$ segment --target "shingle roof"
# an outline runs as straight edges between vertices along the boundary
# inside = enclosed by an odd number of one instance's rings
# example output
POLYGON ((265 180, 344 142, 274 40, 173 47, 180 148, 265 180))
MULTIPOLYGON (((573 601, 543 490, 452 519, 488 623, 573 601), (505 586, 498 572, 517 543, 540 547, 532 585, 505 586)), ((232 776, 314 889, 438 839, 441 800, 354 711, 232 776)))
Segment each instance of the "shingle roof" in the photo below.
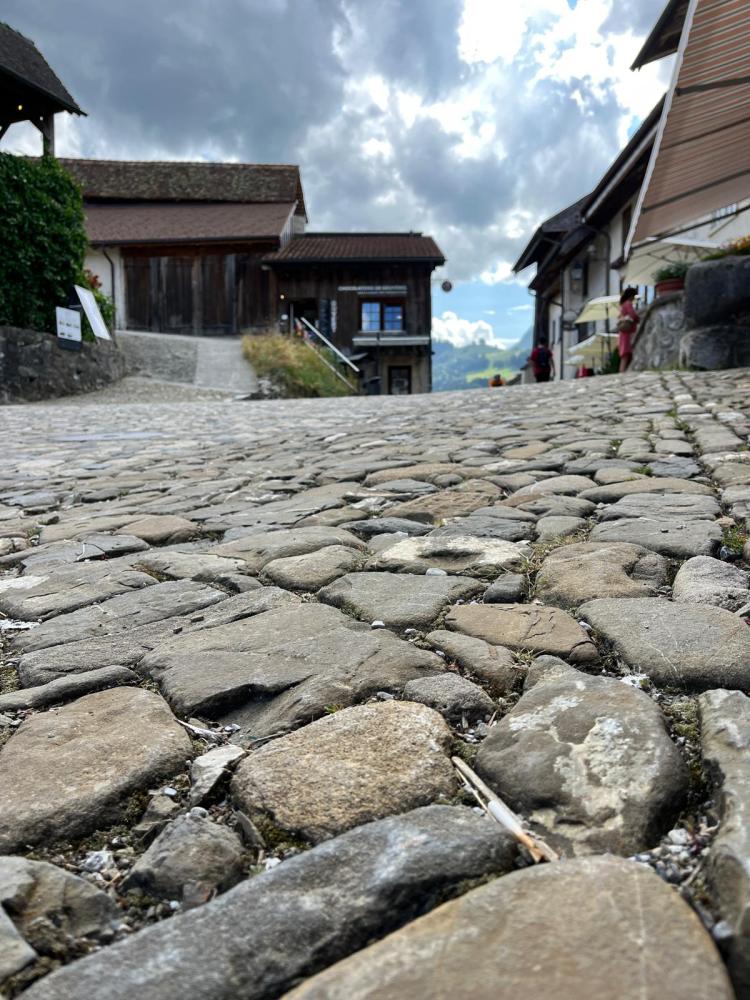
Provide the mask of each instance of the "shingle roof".
POLYGON ((82 187, 85 199, 116 201, 195 201, 250 203, 299 203, 298 214, 304 214, 304 202, 298 166, 257 164, 168 161, 127 161, 60 159, 61 163, 82 187))
POLYGON ((59 109, 78 114, 84 114, 31 40, 4 23, 0 22, 0 74, 6 74, 40 93, 59 109))
POLYGON ((559 241, 551 237, 571 232, 580 226, 582 211, 590 196, 586 195, 543 222, 538 226, 513 268, 514 272, 522 270, 534 263, 539 263, 541 258, 548 254, 550 245, 559 241))
POLYGON ((86 227, 89 243, 96 245, 113 245, 246 240, 250 239, 279 238, 294 208, 294 203, 247 204, 243 203, 143 203, 126 204, 94 203, 85 205, 86 227))
POLYGON ((291 240, 284 248, 266 258, 269 263, 314 262, 361 262, 373 260, 412 261, 440 264, 446 262, 443 254, 433 239, 420 233, 307 233, 291 240))

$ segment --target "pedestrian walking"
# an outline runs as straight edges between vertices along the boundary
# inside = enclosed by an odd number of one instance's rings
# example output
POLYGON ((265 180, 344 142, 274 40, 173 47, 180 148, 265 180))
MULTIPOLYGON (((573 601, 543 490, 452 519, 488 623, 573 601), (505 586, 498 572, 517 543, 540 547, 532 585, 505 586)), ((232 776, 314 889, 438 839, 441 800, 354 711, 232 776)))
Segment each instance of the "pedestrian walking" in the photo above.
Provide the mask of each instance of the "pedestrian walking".
POLYGON ((638 292, 635 287, 628 287, 622 293, 620 300, 620 309, 617 327, 618 335, 618 351, 620 359, 619 372, 625 372, 629 366, 632 358, 633 342, 640 321, 640 317, 633 304, 638 292))
POLYGON ((538 344, 534 347, 528 360, 531 362, 534 376, 536 382, 549 382, 551 377, 554 373, 554 360, 551 352, 545 340, 540 340, 538 344))

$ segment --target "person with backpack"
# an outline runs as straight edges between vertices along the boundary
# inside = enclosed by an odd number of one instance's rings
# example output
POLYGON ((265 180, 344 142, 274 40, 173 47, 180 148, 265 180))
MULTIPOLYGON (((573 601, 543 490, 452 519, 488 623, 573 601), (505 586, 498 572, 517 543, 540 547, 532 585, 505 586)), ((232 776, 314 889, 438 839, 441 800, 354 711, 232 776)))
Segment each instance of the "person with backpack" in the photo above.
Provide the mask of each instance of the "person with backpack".
POLYGON ((551 352, 545 340, 542 338, 532 351, 528 360, 531 362, 534 376, 536 382, 549 382, 551 377, 554 373, 554 360, 551 352))

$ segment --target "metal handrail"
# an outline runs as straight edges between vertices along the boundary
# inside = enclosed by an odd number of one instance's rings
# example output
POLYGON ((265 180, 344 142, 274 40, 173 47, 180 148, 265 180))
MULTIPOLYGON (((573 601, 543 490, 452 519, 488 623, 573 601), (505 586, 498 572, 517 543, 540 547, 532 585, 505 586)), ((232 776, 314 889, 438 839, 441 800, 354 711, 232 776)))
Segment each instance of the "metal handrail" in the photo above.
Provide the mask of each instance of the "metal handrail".
POLYGON ((358 375, 361 370, 356 366, 337 348, 312 324, 306 318, 301 318, 301 322, 313 333, 346 364, 358 375))

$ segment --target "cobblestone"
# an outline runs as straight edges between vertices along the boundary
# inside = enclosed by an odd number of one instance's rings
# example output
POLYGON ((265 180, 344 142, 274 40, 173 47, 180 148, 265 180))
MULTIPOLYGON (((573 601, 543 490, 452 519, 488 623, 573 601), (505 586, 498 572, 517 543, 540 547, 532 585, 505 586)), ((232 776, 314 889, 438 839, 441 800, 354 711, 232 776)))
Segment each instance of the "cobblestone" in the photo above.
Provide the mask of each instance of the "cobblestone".
MULTIPOLYGON (((1 850, 41 859, 97 885, 123 914, 96 956, 80 959, 93 945, 69 937, 50 954, 6 905, 16 957, 3 992, 12 998, 36 978, 28 997, 83 997, 113 959, 112 996, 172 997, 179 981, 197 998, 234 995, 225 970, 179 959, 212 943, 216 927, 226 954, 246 954, 229 921, 257 878, 269 925, 284 910, 284 935, 311 950, 285 974, 272 957, 279 940, 258 926, 252 961, 274 970, 275 996, 440 902, 434 863, 421 875, 402 846, 399 861, 408 873, 388 902, 399 914, 373 921, 356 890, 350 842, 376 842, 394 814, 430 802, 456 820, 431 826, 430 855, 458 857, 467 804, 450 769, 450 753, 487 755, 506 737, 519 765, 482 772, 495 793, 510 795, 524 822, 562 834, 555 841, 568 856, 581 847, 574 825, 585 816, 586 851, 639 852, 629 866, 649 865, 681 801, 685 805, 669 835, 693 868, 674 880, 666 863, 639 881, 648 908, 670 910, 662 890, 691 900, 707 927, 741 934, 726 891, 702 872, 715 834, 722 845, 733 835, 715 736, 708 743, 711 768, 702 770, 698 701, 720 735, 724 712, 750 684, 747 584, 750 501, 750 371, 652 373, 431 396, 252 402, 221 393, 133 378, 91 395, 0 410, 4 460, 0 469, 0 784, 1 850), (242 838, 242 863, 230 880, 203 885, 199 864, 175 864, 167 899, 149 902, 130 873, 167 817, 177 825, 200 800, 208 827, 242 838), (299 900, 315 897, 315 857, 324 857, 340 925, 367 929, 323 946, 319 904, 274 903, 270 868, 294 866, 299 900), (222 762, 242 760, 233 782, 222 763, 206 792, 197 759, 216 749, 222 762), (251 795, 241 778, 278 759, 282 773, 251 795), (197 905, 201 916, 170 921, 170 930, 145 926, 197 905), (471 692, 482 721, 468 720, 459 696, 471 692), (678 780, 664 805, 664 760, 678 780), (557 766, 565 756, 583 760, 581 775, 557 766), (101 871, 82 867, 92 851, 103 859, 101 871), (402 758, 397 749, 421 740, 419 751, 402 758), (432 722, 423 735, 413 720, 427 713, 432 722), (583 721, 576 717, 576 699, 592 707, 583 721), (69 964, 46 980, 52 962, 69 964), (441 780, 429 780, 437 758, 441 780), (187 939, 200 926, 203 942, 187 939)), ((684 936, 701 978, 718 959, 706 932, 696 919, 684 936)), ((567 865, 561 910, 587 890, 586 866, 567 865)), ((731 787, 750 787, 750 762, 732 755, 731 787)), ((738 936, 725 948, 735 980, 742 986, 738 936)), ((392 885, 386 856, 372 860, 380 883, 392 885)), ((619 934, 615 920, 601 932, 615 951, 619 934)), ((508 870, 504 864, 480 865, 477 874, 508 870)), ((650 954, 669 965, 656 936, 650 954)), ((627 949, 645 947, 636 934, 627 949)))

